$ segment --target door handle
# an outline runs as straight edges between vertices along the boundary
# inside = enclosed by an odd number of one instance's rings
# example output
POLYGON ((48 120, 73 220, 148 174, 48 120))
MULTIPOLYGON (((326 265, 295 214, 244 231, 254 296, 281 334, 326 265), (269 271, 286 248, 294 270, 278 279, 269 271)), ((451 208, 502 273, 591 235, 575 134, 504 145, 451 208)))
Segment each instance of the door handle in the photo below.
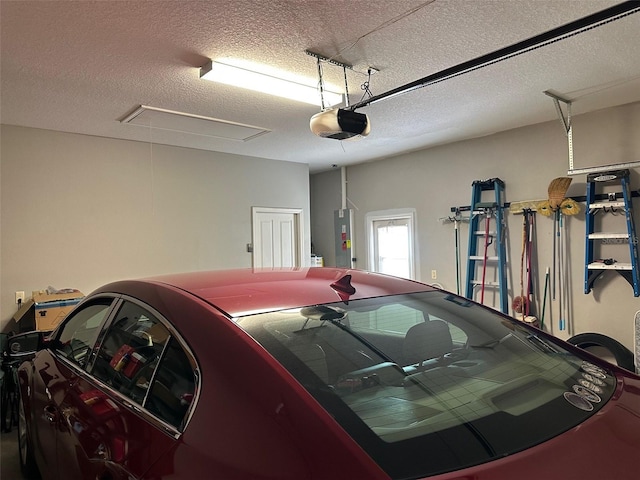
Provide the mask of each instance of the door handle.
POLYGON ((56 421, 57 415, 57 408, 53 406, 49 405, 44 408, 44 415, 46 419, 49 423, 53 423, 56 421))

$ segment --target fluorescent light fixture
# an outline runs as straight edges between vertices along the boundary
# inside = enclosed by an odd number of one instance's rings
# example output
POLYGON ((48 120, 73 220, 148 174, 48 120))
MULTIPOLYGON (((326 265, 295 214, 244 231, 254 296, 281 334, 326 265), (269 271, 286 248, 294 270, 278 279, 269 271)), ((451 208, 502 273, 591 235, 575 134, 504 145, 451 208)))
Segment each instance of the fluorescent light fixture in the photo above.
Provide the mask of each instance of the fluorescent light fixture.
MULTIPOLYGON (((321 106, 321 99, 319 90, 316 85, 307 80, 298 78, 290 80, 282 77, 288 75, 282 72, 270 71, 268 66, 254 64, 250 66, 243 66, 232 65, 230 61, 210 61, 200 69, 200 78, 285 98, 314 105, 321 106)), ((330 107, 343 103, 342 93, 325 88, 323 94, 325 107, 330 107)))

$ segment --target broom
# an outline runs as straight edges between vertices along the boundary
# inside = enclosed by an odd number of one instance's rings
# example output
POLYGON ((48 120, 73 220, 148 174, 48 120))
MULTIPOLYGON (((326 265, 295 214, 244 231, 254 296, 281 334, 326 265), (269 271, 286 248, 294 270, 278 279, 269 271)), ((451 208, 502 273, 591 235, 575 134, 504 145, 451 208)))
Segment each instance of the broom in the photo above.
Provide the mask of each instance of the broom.
POLYGON ((558 177, 551 181, 548 187, 548 192, 550 212, 555 212, 554 221, 554 225, 553 268, 553 298, 555 301, 556 293, 556 279, 557 275, 556 268, 556 256, 560 253, 556 251, 556 238, 560 233, 558 228, 560 217, 559 209, 562 202, 565 198, 566 193, 572 181, 572 177, 558 177))
POLYGON ((562 202, 565 198, 566 193, 572 181, 572 177, 559 177, 554 179, 553 179, 549 185, 548 190, 549 203, 551 208, 553 211, 557 210, 562 202))

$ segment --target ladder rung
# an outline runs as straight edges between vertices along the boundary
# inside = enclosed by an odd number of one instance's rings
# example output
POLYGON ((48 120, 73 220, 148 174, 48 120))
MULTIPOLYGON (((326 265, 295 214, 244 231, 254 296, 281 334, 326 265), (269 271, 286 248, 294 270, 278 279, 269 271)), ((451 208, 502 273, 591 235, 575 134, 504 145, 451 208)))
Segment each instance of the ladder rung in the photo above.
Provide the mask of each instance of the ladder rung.
POLYGON ((495 202, 477 202, 475 205, 476 208, 493 208, 497 207, 497 203, 495 202))
MULTIPOLYGON (((472 260, 484 260, 484 256, 470 256, 469 259, 472 260)), ((488 256, 487 259, 487 261, 498 261, 498 257, 496 256, 488 256)))
MULTIPOLYGON (((484 284, 485 286, 494 287, 498 287, 500 286, 499 282, 495 282, 485 281, 484 284)), ((473 280, 470 282, 474 285, 482 285, 482 281, 480 280, 473 280)))
POLYGON ((628 263, 614 263, 610 265, 600 262, 589 263, 588 268, 590 270, 632 270, 632 264, 628 263))
POLYGON ((608 202, 598 202, 590 204, 589 205, 589 209, 593 209, 614 208, 625 207, 625 202, 623 201, 612 201, 608 202))
POLYGON ((593 233, 588 235, 589 240, 590 239, 628 239, 630 234, 626 233, 593 233))
POLYGON ((473 210, 472 213, 473 216, 487 216, 492 215, 492 214, 491 210, 473 210))
MULTIPOLYGON (((487 232, 478 230, 479 231, 474 231, 474 234, 480 236, 485 236, 486 233, 487 232)), ((497 232, 495 231, 489 231, 488 234, 488 236, 496 236, 497 232)))

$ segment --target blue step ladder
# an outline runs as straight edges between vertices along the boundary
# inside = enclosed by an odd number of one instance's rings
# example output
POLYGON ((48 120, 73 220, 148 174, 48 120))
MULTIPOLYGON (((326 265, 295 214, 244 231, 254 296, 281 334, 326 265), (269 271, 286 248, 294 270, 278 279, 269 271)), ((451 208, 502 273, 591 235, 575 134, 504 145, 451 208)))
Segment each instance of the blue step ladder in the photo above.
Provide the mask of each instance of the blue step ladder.
POLYGON ((471 210, 469 232, 466 285, 465 294, 466 298, 473 299, 480 292, 479 302, 484 304, 484 294, 486 287, 499 292, 500 302, 500 310, 504 313, 508 313, 507 283, 506 268, 506 244, 504 232, 503 204, 504 188, 504 182, 498 178, 472 182, 471 210), (483 201, 483 192, 490 192, 494 195, 488 201, 483 201), (488 275, 493 281, 486 281, 488 275))
POLYGON ((631 189, 628 169, 588 174, 586 201, 587 206, 586 223, 585 274, 584 293, 588 294, 593 287, 595 281, 607 270, 615 271, 625 278, 633 288, 634 297, 640 296, 640 283, 638 238, 636 234, 633 214, 631 189), (623 213, 626 221, 626 232, 614 233, 596 232, 596 215, 602 213, 623 213), (598 258, 595 253, 603 247, 596 248, 597 241, 601 244, 628 244, 630 263, 624 263, 612 258, 598 258), (609 184, 617 182, 622 186, 622 199, 619 198, 617 192, 607 194, 600 202, 595 188, 599 185, 609 184))

